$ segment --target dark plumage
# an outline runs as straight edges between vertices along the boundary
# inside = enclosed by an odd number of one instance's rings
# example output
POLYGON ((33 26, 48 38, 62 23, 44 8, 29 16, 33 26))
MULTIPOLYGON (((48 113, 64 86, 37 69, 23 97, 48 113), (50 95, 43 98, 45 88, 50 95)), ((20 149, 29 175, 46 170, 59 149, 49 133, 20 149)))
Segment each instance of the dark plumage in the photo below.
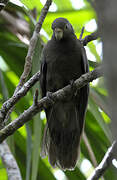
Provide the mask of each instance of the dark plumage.
MULTIPOLYGON (((74 169, 78 158, 79 148, 80 144, 80 140, 84 125, 84 121, 87 104, 88 99, 88 95, 89 89, 87 84, 66 100, 61 101, 56 103, 51 107, 45 109, 47 120, 47 122, 44 134, 42 148, 42 156, 48 155, 50 163, 53 167, 58 166, 63 170, 70 169, 74 169)), ((40 82, 42 93, 42 97, 46 96, 48 91, 50 92, 54 92, 63 87, 69 84, 71 80, 75 80, 88 71, 88 65, 84 48, 82 46, 80 40, 78 40, 74 33, 73 27, 72 26, 67 19, 63 18, 58 18, 52 23, 53 35, 51 39, 45 46, 42 53, 41 72, 41 77, 40 82)))

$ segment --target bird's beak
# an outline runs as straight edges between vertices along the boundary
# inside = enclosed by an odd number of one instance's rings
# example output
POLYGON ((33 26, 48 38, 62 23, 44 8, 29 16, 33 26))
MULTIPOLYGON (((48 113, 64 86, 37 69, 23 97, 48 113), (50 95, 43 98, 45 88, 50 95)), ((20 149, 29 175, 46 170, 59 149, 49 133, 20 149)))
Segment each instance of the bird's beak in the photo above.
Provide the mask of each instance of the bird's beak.
POLYGON ((57 40, 61 40, 63 37, 63 30, 59 28, 55 28, 55 36, 57 40))

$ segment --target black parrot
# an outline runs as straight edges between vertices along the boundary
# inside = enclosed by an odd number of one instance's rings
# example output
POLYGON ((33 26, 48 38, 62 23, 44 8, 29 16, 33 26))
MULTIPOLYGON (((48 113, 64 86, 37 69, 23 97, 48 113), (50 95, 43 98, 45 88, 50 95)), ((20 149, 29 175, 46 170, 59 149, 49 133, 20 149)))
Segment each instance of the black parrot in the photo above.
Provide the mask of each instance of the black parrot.
MULTIPOLYGON (((45 109, 47 121, 43 138, 42 151, 42 156, 48 155, 50 164, 54 167, 58 166, 59 167, 64 170, 68 169, 70 170, 74 169, 75 166, 78 159, 79 150, 80 145, 80 141, 84 125, 85 114, 87 106, 89 90, 89 86, 86 85, 65 100, 60 101, 53 104, 54 105, 45 109)), ((42 97, 46 96, 48 92, 54 92, 61 88, 65 87, 67 85, 72 81, 72 82, 88 71, 88 64, 86 56, 85 51, 81 43, 77 38, 75 34, 72 26, 67 19, 63 18, 56 18, 52 24, 53 35, 51 39, 45 46, 42 53, 41 69, 41 73, 40 84, 42 93, 42 97)))

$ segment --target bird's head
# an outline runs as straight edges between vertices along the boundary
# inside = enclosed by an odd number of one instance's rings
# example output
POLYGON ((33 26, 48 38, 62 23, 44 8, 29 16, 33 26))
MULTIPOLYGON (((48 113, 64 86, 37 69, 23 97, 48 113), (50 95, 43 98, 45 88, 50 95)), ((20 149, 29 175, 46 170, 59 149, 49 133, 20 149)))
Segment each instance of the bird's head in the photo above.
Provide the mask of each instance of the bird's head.
POLYGON ((63 40, 61 39, 65 39, 69 37, 73 34, 74 34, 74 31, 72 26, 68 20, 64 18, 57 18, 57 20, 56 18, 52 24, 53 33, 53 37, 58 41, 63 40))

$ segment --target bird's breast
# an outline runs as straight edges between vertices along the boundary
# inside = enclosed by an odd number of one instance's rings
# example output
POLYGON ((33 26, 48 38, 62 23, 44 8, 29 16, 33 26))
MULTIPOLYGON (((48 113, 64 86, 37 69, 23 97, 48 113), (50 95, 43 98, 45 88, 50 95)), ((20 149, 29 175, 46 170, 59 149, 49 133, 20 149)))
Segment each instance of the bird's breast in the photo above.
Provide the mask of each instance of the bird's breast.
POLYGON ((49 52, 47 58, 47 78, 46 76, 47 82, 47 90, 50 91, 55 91, 61 88, 62 88, 70 83, 70 80, 74 80, 81 76, 82 72, 81 65, 81 54, 80 49, 70 48, 66 47, 52 48, 49 52))

